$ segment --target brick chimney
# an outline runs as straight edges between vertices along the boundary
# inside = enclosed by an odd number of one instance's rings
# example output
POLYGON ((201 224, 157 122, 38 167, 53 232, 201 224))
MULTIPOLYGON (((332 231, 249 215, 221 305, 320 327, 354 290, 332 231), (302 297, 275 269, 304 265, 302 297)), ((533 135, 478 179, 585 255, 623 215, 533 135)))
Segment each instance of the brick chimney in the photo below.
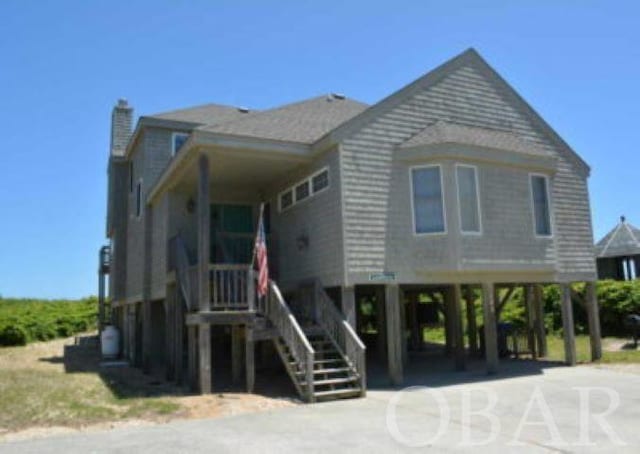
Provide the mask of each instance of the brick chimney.
POLYGON ((126 99, 121 98, 117 102, 112 111, 111 130, 111 139, 110 152, 111 156, 123 156, 132 132, 133 116, 133 108, 129 106, 126 99))

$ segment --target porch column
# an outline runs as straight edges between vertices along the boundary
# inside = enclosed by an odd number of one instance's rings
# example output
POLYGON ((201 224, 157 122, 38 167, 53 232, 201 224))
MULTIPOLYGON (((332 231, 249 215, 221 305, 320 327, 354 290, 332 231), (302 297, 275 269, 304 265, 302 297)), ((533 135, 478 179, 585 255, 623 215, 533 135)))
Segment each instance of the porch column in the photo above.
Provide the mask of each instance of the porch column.
POLYGON ((253 327, 248 325, 246 330, 245 337, 245 361, 246 383, 247 393, 253 393, 255 384, 255 351, 254 332, 253 327))
POLYGON ((571 289, 569 283, 563 283, 561 286, 561 300, 562 318, 565 358, 565 363, 572 366, 576 364, 576 354, 573 310, 571 296, 571 289))
POLYGON ((151 373, 151 368, 152 333, 151 296, 151 278, 152 246, 153 210, 151 206, 145 204, 144 213, 144 232, 143 255, 143 292, 142 315, 142 368, 144 373, 151 373))
POLYGON ((166 374, 166 379, 169 381, 173 381, 175 377, 175 361, 174 348, 176 340, 175 337, 175 312, 176 307, 175 300, 175 285, 170 284, 166 286, 164 305, 165 315, 165 352, 166 374))
POLYGON ((342 307, 342 311, 351 327, 355 330, 358 328, 356 327, 357 321, 356 311, 355 292, 355 287, 351 286, 352 287, 342 287, 341 303, 342 307))
POLYGON ((537 340, 537 352, 539 357, 546 357, 548 353, 547 346, 544 313, 544 307, 542 289, 539 284, 535 284, 533 288, 534 296, 533 302, 534 306, 534 310, 535 328, 537 340))
POLYGON ((388 370, 392 385, 399 385, 403 383, 402 348, 401 341, 401 315, 400 304, 402 300, 399 286, 394 284, 385 286, 385 309, 386 321, 388 370))
POLYGON ((460 371, 464 370, 466 366, 465 361, 465 352, 464 337, 461 306, 462 300, 461 288, 460 284, 454 284, 448 293, 450 294, 451 313, 453 318, 452 322, 453 332, 452 341, 453 339, 453 348, 455 367, 456 370, 460 371))
POLYGON ((469 343, 470 352, 472 356, 477 356, 479 352, 478 339, 478 333, 476 319, 475 295, 472 285, 467 285, 465 289, 466 310, 467 324, 467 332, 469 343))
POLYGON ((184 382, 184 332, 185 328, 184 311, 184 304, 179 290, 177 286, 174 286, 174 301, 175 307, 174 328, 175 332, 174 336, 175 340, 174 347, 174 365, 175 379, 176 383, 181 384, 184 382))
POLYGON ((585 300, 588 319, 589 331, 590 335, 591 355, 592 361, 596 361, 602 358, 601 329, 599 315, 599 310, 595 282, 586 282, 586 296, 585 300))
POLYGON ((488 373, 493 374, 497 373, 499 360, 498 354, 497 337, 497 323, 495 309, 495 302, 494 298, 495 294, 494 284, 485 282, 482 286, 483 318, 485 351, 485 355, 488 373))
MULTIPOLYGON (((197 267, 198 285, 198 307, 201 312, 210 310, 209 269, 210 239, 210 209, 209 192, 210 188, 209 175, 209 160, 206 154, 201 154, 198 161, 198 190, 197 217, 198 227, 197 231, 198 263, 197 267)), ((211 393, 211 336, 210 325, 202 323, 198 327, 199 361, 199 389, 202 394, 211 393)))
POLYGON ((242 332, 242 327, 239 325, 231 325, 231 348, 232 350, 231 355, 232 381, 235 385, 240 382, 242 373, 242 363, 243 355, 242 349, 243 345, 242 332))
POLYGON ((443 310, 445 318, 445 355, 448 357, 452 355, 454 351, 454 331, 455 323, 454 321, 453 306, 451 302, 451 289, 447 287, 442 293, 443 299, 443 310))
POLYGON ((526 322, 526 328, 528 347, 533 359, 537 358, 535 335, 534 303, 534 289, 532 285, 529 284, 524 286, 524 299, 526 322))

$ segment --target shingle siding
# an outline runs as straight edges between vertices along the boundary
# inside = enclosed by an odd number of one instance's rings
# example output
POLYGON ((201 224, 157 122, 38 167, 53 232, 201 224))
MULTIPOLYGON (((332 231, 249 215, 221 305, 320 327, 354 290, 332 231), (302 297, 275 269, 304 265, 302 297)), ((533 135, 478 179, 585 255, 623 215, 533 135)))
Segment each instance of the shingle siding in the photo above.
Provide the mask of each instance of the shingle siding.
POLYGON ((505 255, 517 257, 521 252, 546 261, 556 255, 558 276, 564 278, 595 274, 595 265, 592 254, 591 222, 586 181, 574 164, 576 159, 560 149, 509 102, 499 88, 470 64, 456 69, 431 87, 419 91, 403 102, 391 108, 345 138, 341 146, 343 169, 346 265, 349 272, 355 274, 378 272, 410 266, 446 266, 453 241, 451 237, 413 237, 409 195, 409 176, 406 164, 396 163, 397 146, 430 125, 440 120, 464 125, 494 129, 515 134, 558 158, 558 169, 552 183, 556 232, 554 245, 532 239, 532 226, 525 226, 523 219, 531 219, 529 202, 526 198, 529 183, 527 175, 484 168, 483 219, 493 213, 501 221, 484 225, 484 240, 465 238, 461 249, 472 258, 483 256, 488 259, 509 259, 505 255), (508 198, 511 191, 516 191, 517 199, 508 198), (524 233, 529 234, 518 242, 518 236, 524 233), (509 247, 494 247, 509 242, 509 247))
POLYGON ((277 236, 275 244, 277 248, 279 281, 283 288, 291 288, 301 281, 316 277, 320 279, 325 286, 332 286, 341 283, 344 275, 342 245, 342 234, 340 196, 339 156, 337 150, 332 150, 318 158, 311 166, 304 166, 274 191, 270 198, 272 209, 272 227, 277 236), (329 168, 329 188, 282 212, 278 210, 277 194, 285 189, 325 167, 329 168), (302 236, 308 237, 308 247, 300 249, 297 240, 302 236))

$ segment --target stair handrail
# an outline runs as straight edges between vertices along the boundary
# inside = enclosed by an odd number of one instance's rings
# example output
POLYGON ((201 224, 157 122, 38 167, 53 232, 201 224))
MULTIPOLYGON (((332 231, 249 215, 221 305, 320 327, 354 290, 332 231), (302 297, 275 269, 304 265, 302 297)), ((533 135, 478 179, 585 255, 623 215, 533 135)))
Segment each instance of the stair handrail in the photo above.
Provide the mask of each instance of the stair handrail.
POLYGON ((315 352, 309 341, 285 301, 278 287, 275 282, 269 281, 270 291, 267 300, 266 312, 269 319, 288 348, 297 364, 301 366, 306 382, 306 398, 310 401, 314 401, 314 386, 313 379, 315 352))
POLYGON ((315 283, 315 306, 317 322, 324 329, 346 358, 350 367, 358 375, 363 397, 366 392, 366 347, 342 312, 337 309, 333 301, 326 292, 318 280, 315 283))
POLYGON ((179 288, 181 290, 187 311, 191 311, 193 304, 192 297, 194 293, 193 292, 190 275, 190 270, 191 266, 187 251, 186 246, 181 236, 177 235, 175 238, 175 242, 176 276, 179 288))

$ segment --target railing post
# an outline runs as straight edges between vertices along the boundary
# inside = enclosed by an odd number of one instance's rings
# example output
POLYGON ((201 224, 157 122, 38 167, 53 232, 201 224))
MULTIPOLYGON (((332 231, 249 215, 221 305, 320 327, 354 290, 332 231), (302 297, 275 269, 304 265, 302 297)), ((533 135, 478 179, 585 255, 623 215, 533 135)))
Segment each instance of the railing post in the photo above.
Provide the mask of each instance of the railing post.
POLYGON ((314 353, 311 351, 307 351, 306 356, 306 371, 307 391, 308 395, 307 398, 310 403, 315 402, 314 387, 313 376, 314 378, 314 353))
POLYGON ((252 311, 256 309, 256 300, 255 289, 254 272, 250 267, 247 272, 247 297, 249 305, 249 310, 252 311))

